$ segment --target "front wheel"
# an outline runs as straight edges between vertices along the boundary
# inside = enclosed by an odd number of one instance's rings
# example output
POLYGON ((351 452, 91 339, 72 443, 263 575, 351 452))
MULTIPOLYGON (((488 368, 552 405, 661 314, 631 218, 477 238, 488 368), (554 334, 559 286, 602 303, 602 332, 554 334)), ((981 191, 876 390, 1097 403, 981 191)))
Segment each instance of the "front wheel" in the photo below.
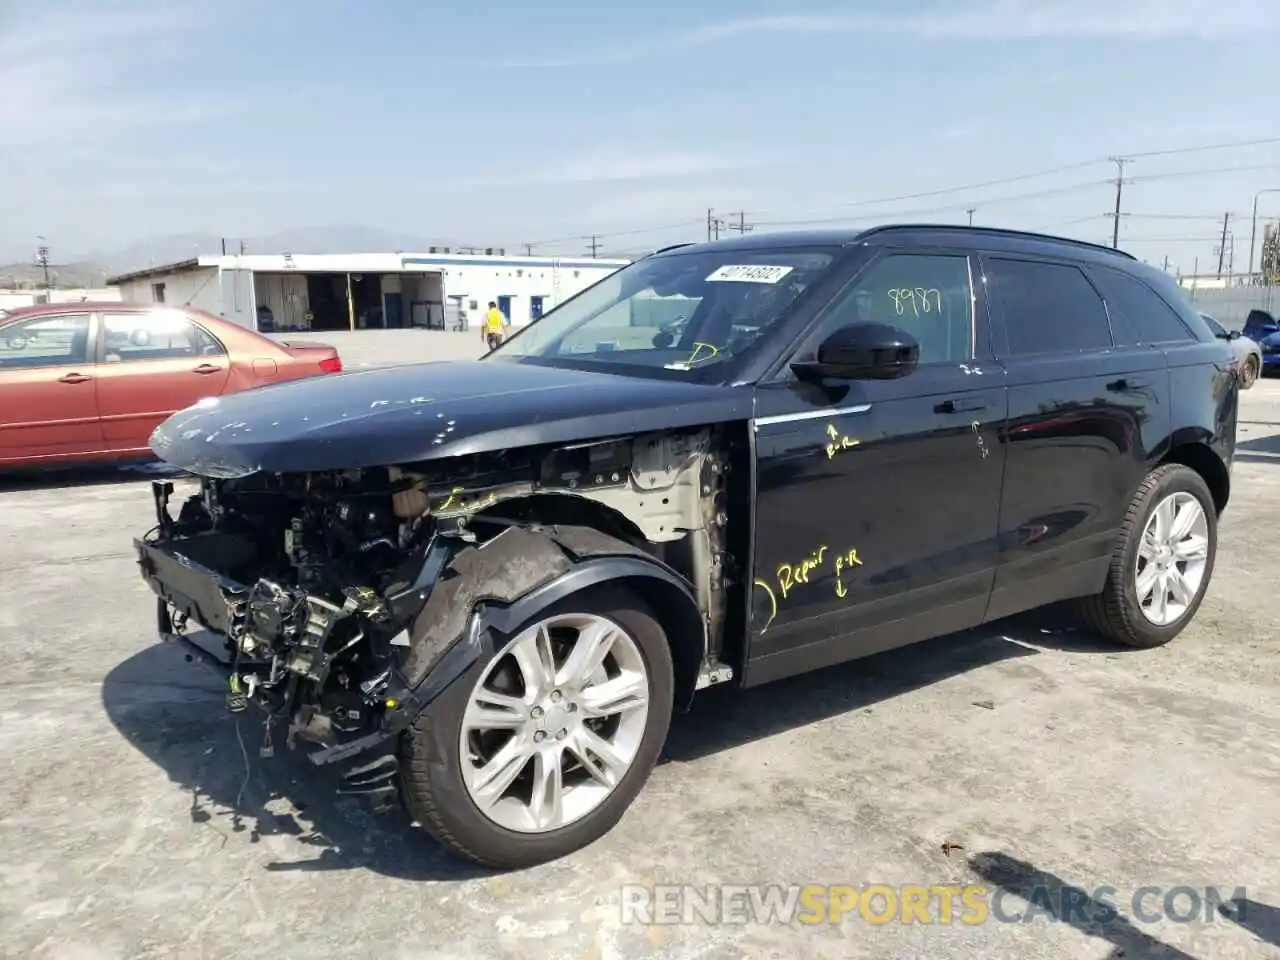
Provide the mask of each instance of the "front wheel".
POLYGON ((1257 358, 1253 356, 1249 356, 1246 360, 1242 368, 1240 378, 1240 385, 1241 389, 1249 389, 1258 379, 1260 367, 1257 358))
POLYGON ((1206 483, 1196 471, 1179 464, 1165 464, 1150 473, 1139 488, 1123 520, 1103 592, 1078 602, 1085 620, 1095 631, 1124 646, 1147 648, 1163 645, 1179 634, 1191 620, 1205 595, 1213 571, 1217 540, 1217 511, 1206 483))
POLYGON ((489 661, 478 663, 425 710, 407 734, 403 746, 403 791, 410 814, 451 851, 483 865, 505 869, 526 867, 562 857, 595 841, 613 828, 648 779, 667 736, 673 702, 674 678, 670 649, 663 628, 639 598, 622 588, 606 587, 581 592, 545 610, 518 631, 489 661))

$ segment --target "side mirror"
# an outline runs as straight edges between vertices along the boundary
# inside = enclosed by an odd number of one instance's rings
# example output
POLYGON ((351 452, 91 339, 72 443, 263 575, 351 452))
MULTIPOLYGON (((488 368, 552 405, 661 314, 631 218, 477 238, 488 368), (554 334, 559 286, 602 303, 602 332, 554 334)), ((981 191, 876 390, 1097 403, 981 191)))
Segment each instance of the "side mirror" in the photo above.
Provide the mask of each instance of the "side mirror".
POLYGON ((1229 331, 1228 330, 1227 340, 1234 340, 1239 339, 1242 335, 1240 331, 1234 329, 1229 331))
POLYGON ((920 349, 917 341, 903 330, 887 324, 873 323, 856 323, 837 329, 820 344, 813 360, 792 362, 791 368, 798 377, 811 380, 827 378, 869 380, 893 379, 909 375, 918 365, 920 349))

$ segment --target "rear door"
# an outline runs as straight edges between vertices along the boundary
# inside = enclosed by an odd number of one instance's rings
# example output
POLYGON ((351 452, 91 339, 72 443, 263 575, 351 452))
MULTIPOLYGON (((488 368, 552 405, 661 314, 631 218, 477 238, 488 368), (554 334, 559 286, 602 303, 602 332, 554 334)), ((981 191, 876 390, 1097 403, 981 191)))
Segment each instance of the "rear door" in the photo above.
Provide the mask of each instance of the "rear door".
POLYGON ((103 446, 95 392, 96 380, 89 348, 93 325, 89 312, 70 312, 63 315, 45 315, 0 326, 0 463, 11 465, 48 458, 54 459, 95 452, 103 446))
POLYGON ((98 402, 104 439, 113 450, 144 449, 154 428, 173 413, 205 397, 221 395, 229 379, 230 361, 224 346, 205 329, 180 310, 103 312, 98 348, 100 359, 99 367, 98 402))
POLYGON ((981 259, 996 333, 996 349, 1006 370, 1009 408, 1004 479, 999 525, 1001 558, 987 619, 994 619, 1060 599, 1097 592, 1102 586, 1117 530, 1154 447, 1167 439, 1170 420, 1168 374, 1164 352, 1146 344, 1116 344, 1104 299, 1079 262, 1026 255, 987 254, 981 259))

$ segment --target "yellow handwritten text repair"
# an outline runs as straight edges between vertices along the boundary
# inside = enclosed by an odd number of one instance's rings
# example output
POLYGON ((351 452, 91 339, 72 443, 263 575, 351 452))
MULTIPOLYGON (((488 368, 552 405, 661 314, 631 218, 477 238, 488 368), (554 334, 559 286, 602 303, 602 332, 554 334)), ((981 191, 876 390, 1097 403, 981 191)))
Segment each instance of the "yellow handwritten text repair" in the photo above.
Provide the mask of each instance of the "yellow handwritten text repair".
POLYGON ((821 545, 798 563, 784 563, 777 566, 776 576, 781 596, 784 601, 797 586, 809 584, 811 575, 832 560, 835 579, 834 588, 837 595, 842 598, 848 594, 842 579, 853 566, 862 566, 862 562, 858 557, 856 548, 850 548, 829 558, 827 545, 821 545))
POLYGON ((826 453, 829 459, 833 459, 838 451, 849 449, 858 445, 861 441, 840 434, 834 424, 828 424, 826 430, 828 441, 825 446, 826 453))
POLYGON ((942 298, 941 291, 936 288, 911 288, 904 287, 889 290, 888 295, 894 304, 896 314, 901 316, 910 311, 913 316, 918 316, 922 313, 942 312, 942 298))

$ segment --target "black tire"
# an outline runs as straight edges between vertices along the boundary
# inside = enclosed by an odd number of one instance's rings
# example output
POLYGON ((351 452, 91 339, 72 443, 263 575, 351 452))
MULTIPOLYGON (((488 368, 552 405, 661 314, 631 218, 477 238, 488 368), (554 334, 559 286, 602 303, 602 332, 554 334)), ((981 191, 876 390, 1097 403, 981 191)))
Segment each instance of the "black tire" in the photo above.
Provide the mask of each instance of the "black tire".
POLYGON ((607 585, 582 591, 542 611, 520 629, 558 613, 588 613, 611 618, 635 640, 646 663, 649 680, 649 713, 636 759, 609 796, 594 810, 568 826, 545 833, 529 834, 508 830, 491 821, 475 806, 462 779, 459 738, 461 721, 472 690, 490 664, 488 660, 476 664, 425 710, 405 734, 401 746, 401 780, 404 802, 411 816, 452 853, 484 866, 499 869, 519 869, 558 859, 591 844, 612 829, 647 782, 668 734, 674 695, 674 673, 669 642, 661 625, 639 597, 622 587, 607 585))
POLYGON ((1259 372, 1259 365, 1256 357, 1249 356, 1246 360, 1241 370, 1240 381, 1240 385, 1241 389, 1248 389, 1255 383, 1258 378, 1259 372))
POLYGON ((1115 545, 1105 586, 1098 595, 1077 600, 1078 610, 1086 625, 1106 638, 1126 647, 1153 648, 1166 644, 1179 634, 1193 619, 1211 582, 1216 556, 1217 534, 1217 511, 1207 484, 1197 472, 1180 464, 1166 464, 1152 471, 1140 485, 1125 515, 1115 545), (1208 548, 1205 572, 1197 594, 1179 619, 1168 625, 1155 625, 1142 613, 1135 586, 1137 554, 1145 527, 1156 505, 1167 496, 1178 491, 1194 495, 1205 513, 1208 530, 1208 548))

